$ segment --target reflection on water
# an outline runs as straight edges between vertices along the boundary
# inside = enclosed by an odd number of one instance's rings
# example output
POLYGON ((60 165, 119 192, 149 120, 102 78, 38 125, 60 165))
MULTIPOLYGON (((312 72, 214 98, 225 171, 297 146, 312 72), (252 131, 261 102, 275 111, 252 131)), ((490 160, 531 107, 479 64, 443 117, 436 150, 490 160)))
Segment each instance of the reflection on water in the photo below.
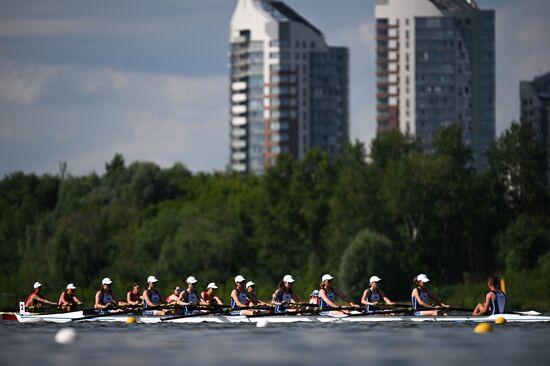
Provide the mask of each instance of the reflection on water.
POLYGON ((462 366, 474 364, 509 365, 550 365, 550 324, 510 324, 495 328, 491 334, 475 335, 471 324, 277 324, 258 329, 252 324, 217 325, 167 324, 154 325, 74 324, 79 338, 70 345, 55 344, 54 335, 62 327, 58 325, 28 325, 11 322, 0 322, 0 365, 65 365, 70 363, 82 365, 138 365, 165 366, 166 362, 181 365, 284 365, 419 365, 423 364, 458 365, 462 366))

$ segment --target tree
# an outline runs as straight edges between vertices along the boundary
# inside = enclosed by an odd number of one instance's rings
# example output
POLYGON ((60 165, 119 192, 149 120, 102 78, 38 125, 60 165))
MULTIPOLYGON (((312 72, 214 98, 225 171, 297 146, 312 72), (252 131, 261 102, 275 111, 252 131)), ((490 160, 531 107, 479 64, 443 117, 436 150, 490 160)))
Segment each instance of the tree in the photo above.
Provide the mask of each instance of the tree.
POLYGON ((503 195, 502 199, 506 201, 510 210, 515 213, 548 213, 550 205, 548 191, 545 185, 545 179, 547 149, 543 142, 538 139, 534 127, 529 123, 518 124, 514 122, 510 127, 497 141, 488 154, 490 173, 495 181, 500 185, 503 195))

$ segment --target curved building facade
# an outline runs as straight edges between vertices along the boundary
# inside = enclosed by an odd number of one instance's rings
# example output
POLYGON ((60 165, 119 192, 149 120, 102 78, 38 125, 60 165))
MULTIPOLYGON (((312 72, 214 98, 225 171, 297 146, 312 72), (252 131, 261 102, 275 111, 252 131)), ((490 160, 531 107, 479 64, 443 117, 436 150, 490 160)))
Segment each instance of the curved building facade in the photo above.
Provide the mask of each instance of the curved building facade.
POLYGON ((239 173, 262 174, 266 168, 275 162, 277 154, 288 153, 299 159, 312 147, 319 147, 334 156, 341 153, 344 145, 349 139, 348 52, 346 48, 327 46, 321 31, 281 1, 255 0, 239 0, 233 15, 230 28, 230 132, 230 170, 239 173))

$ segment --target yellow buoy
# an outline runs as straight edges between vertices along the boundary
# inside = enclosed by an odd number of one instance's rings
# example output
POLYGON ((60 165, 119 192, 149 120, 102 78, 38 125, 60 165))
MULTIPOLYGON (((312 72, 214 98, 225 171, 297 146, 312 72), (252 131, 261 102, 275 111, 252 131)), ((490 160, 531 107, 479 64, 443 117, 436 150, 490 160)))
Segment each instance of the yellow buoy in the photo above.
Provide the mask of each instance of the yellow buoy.
POLYGON ((481 323, 475 326, 477 327, 474 328, 474 332, 478 334, 488 333, 492 331, 492 326, 488 323, 481 323))
POLYGON ((502 317, 499 317, 495 319, 495 324, 500 325, 506 324, 507 322, 506 318, 502 317))
POLYGON ((132 316, 130 317, 126 320, 126 324, 133 324, 137 323, 137 321, 135 317, 132 316))

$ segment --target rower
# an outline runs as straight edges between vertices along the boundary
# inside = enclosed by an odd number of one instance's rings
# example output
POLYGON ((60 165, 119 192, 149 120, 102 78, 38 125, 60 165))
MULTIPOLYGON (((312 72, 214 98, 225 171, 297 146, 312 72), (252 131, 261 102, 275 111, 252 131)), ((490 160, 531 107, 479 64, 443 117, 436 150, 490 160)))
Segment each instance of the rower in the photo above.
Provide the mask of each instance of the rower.
POLYGON ((97 293, 96 291, 94 308, 101 314, 111 313, 116 311, 110 309, 115 306, 125 304, 117 301, 114 296, 112 292, 112 287, 113 281, 107 277, 102 279, 102 283, 99 291, 97 293))
POLYGON ((195 285, 198 281, 194 276, 189 276, 186 280, 187 285, 188 285, 187 289, 180 294, 178 304, 180 305, 184 305, 184 315, 191 315, 198 304, 200 303, 201 299, 199 295, 196 290, 195 285))
POLYGON ((364 309, 365 313, 372 313, 379 310, 378 305, 382 299, 386 304, 392 305, 396 304, 390 300, 384 293, 380 288, 378 283, 382 280, 378 276, 374 275, 369 278, 369 288, 364 291, 361 300, 362 304, 366 305, 364 309))
POLYGON ((28 308, 36 307, 39 308, 43 306, 44 305, 57 305, 57 304, 44 298, 40 296, 40 292, 42 291, 43 285, 39 282, 35 282, 33 286, 33 292, 30 293, 26 300, 25 305, 28 308))
POLYGON ((63 311, 73 311, 77 308, 75 306, 83 303, 77 298, 75 294, 76 290, 76 286, 72 283, 69 283, 66 288, 61 294, 59 299, 58 304, 63 311))
POLYGON ((412 292, 411 296, 412 306, 414 308, 416 316, 432 316, 445 315, 440 309, 449 307, 449 305, 444 304, 441 299, 440 299, 432 293, 426 288, 426 284, 430 281, 425 274, 420 274, 414 278, 415 287, 412 292), (428 302, 431 298, 437 305, 434 309, 428 302))
POLYGON ((205 291, 201 292, 201 302, 208 305, 223 305, 223 301, 215 294, 215 292, 218 288, 218 287, 214 282, 210 282, 207 286, 205 291))
POLYGON ((506 297, 504 293, 500 290, 499 285, 499 281, 498 277, 493 275, 488 278, 487 284, 490 291, 486 294, 485 303, 478 303, 474 310, 472 315, 476 316, 483 315, 487 315, 504 314, 505 307, 506 303, 506 297))
POLYGON ((310 293, 309 304, 318 305, 319 305, 319 290, 313 290, 311 294, 310 293))
POLYGON ((338 289, 332 286, 332 281, 334 277, 329 274, 326 274, 322 276, 319 293, 319 298, 320 300, 319 305, 320 309, 325 310, 320 313, 320 315, 347 315, 350 313, 347 311, 331 310, 331 309, 340 307, 335 303, 336 298, 338 297, 353 307, 357 306, 345 293, 338 289))
POLYGON ((134 283, 131 290, 127 292, 127 304, 130 305, 138 305, 142 302, 142 298, 140 294, 140 284, 136 282, 137 283, 134 283))
POLYGON ((180 286, 176 286, 174 289, 173 293, 166 298, 166 303, 173 305, 177 304, 178 301, 182 291, 182 289, 180 286))
POLYGON ((231 293, 231 298, 230 307, 232 310, 230 314, 233 315, 242 315, 247 316, 254 315, 257 313, 256 311, 247 309, 239 310, 239 308, 246 308, 248 301, 247 293, 245 289, 245 285, 246 281, 242 275, 237 275, 234 280, 235 286, 231 293))
POLYGON ((295 281, 292 276, 287 274, 283 278, 280 282, 277 289, 275 291, 272 296, 272 304, 275 305, 275 313, 279 313, 290 312, 296 311, 296 309, 289 309, 289 303, 297 303, 300 301, 297 295, 293 289, 293 282, 295 281))
POLYGON ((255 291, 256 284, 252 281, 248 281, 246 284, 246 290, 248 299, 247 304, 248 305, 270 305, 262 301, 256 296, 255 291))
POLYGON ((152 275, 147 278, 148 288, 142 293, 143 303, 143 315, 147 315, 160 316, 164 315, 169 311, 165 310, 148 310, 148 308, 159 307, 162 303, 162 297, 156 288, 156 284, 159 280, 154 276, 152 275))

